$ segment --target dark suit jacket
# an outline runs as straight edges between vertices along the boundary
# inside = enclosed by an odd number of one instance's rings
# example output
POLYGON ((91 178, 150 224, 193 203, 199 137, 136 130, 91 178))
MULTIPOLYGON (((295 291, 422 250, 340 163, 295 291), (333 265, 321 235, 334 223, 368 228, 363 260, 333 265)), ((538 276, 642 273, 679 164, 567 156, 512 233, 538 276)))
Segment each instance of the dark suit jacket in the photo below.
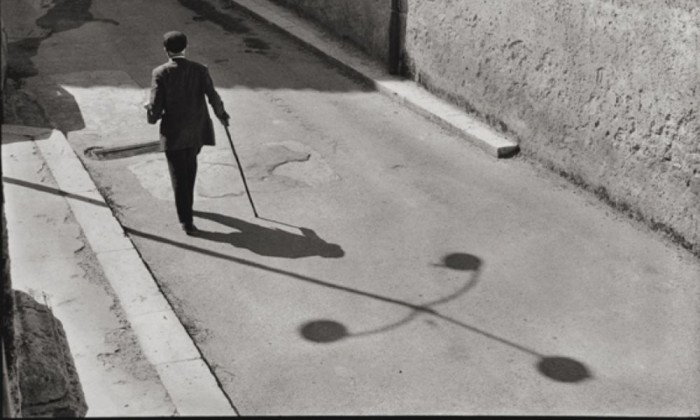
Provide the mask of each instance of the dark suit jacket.
POLYGON ((188 60, 183 57, 177 57, 153 70, 150 100, 147 112, 147 119, 150 124, 154 124, 162 118, 160 129, 160 140, 164 150, 177 150, 215 144, 214 132, 212 123, 205 100, 205 95, 218 118, 228 118, 221 99, 215 90, 207 66, 188 60))

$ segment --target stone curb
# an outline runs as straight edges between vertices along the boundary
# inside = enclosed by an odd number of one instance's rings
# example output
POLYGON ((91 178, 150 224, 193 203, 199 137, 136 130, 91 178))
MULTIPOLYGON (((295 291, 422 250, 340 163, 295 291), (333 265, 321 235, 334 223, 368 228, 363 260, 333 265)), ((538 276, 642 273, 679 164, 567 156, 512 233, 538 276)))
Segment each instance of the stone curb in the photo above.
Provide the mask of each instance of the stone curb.
POLYGON ((496 158, 511 156, 519 150, 518 144, 484 123, 468 115, 458 107, 433 95, 414 82, 390 75, 376 63, 357 51, 351 51, 319 30, 310 25, 290 11, 267 0, 228 0, 233 4, 247 11, 251 14, 306 44, 313 49, 370 83, 380 92, 397 102, 411 109, 443 127, 460 135, 496 158))
POLYGON ((106 277, 119 299, 120 303, 146 357, 155 368, 179 415, 210 415, 233 416, 239 415, 222 390, 193 342, 159 289, 157 284, 119 223, 63 134, 57 130, 22 126, 2 125, 2 134, 20 136, 35 142, 60 190, 66 193, 65 198, 68 204, 97 258, 106 277))

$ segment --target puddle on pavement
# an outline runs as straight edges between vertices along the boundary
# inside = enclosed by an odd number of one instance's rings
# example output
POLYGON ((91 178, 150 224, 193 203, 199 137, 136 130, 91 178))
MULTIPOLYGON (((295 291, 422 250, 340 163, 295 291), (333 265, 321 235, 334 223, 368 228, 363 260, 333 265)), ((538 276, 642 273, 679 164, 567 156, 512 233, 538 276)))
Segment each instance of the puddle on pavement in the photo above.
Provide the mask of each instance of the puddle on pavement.
POLYGON ((247 37, 243 39, 246 47, 247 47, 243 52, 250 53, 256 53, 260 54, 265 55, 268 49, 270 49, 270 45, 266 42, 258 38, 251 37, 247 37))
POLYGON ((245 20, 219 11, 216 7, 202 0, 178 0, 181 5, 197 13, 194 20, 199 21, 204 20, 208 20, 218 25, 228 32, 238 34, 250 33, 250 29, 244 24, 245 20))
MULTIPOLYGON (((294 188, 303 188, 316 187, 340 179, 333 171, 318 152, 302 144, 294 142, 267 143, 253 153, 238 153, 244 165, 244 171, 249 188, 254 192, 271 192, 282 191, 294 188)), ((245 194, 244 186, 240 178, 240 174, 231 151, 227 149, 214 149, 205 147, 199 156, 198 173, 195 194, 198 199, 212 199, 230 196, 240 196, 245 194)), ((173 197, 167 165, 164 154, 155 154, 128 167, 147 191, 158 199, 172 201, 173 197)))
POLYGON ((261 50, 266 50, 270 49, 270 45, 266 42, 258 38, 252 37, 247 37, 243 39, 246 46, 247 47, 252 49, 261 50))

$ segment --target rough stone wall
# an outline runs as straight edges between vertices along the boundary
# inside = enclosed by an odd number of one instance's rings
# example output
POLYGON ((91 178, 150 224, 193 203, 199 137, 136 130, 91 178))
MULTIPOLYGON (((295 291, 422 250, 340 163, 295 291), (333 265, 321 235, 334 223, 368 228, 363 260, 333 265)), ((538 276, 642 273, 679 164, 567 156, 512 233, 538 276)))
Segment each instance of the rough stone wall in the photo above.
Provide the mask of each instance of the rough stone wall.
POLYGON ((19 387, 17 355, 15 341, 16 337, 15 330, 15 305, 10 274, 10 266, 8 240, 4 207, 4 192, 3 185, 0 185, 1 216, 2 250, 1 259, 2 281, 2 290, 1 307, 2 317, 1 328, 3 367, 3 417, 18 417, 22 414, 20 408, 22 403, 19 387))
POLYGON ((700 24, 700 4, 695 0, 590 0, 512 0, 499 2, 472 0, 410 0, 405 47, 413 77, 430 88, 462 105, 518 139, 524 153, 535 157, 557 171, 590 188, 619 207, 643 218, 653 226, 673 235, 696 253, 700 253, 700 24))
POLYGON ((389 46, 388 40, 391 9, 391 0, 272 0, 276 3, 289 8, 327 28, 335 34, 357 46, 370 55, 383 62, 387 62, 389 46))
POLYGON ((50 308, 46 305, 41 304, 28 294, 20 291, 13 291, 16 304, 19 380, 21 398, 21 417, 84 417, 88 408, 63 327, 60 321, 54 317, 50 308))

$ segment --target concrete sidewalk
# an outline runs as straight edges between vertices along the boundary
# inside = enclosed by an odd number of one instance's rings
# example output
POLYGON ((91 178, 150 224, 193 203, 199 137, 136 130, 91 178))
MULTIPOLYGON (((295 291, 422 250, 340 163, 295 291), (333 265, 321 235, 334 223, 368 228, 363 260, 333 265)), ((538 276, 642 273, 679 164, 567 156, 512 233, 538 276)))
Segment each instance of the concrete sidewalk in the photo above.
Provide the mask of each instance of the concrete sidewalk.
POLYGON ((61 132, 50 129, 3 125, 2 130, 2 161, 12 279, 14 288, 28 293, 41 302, 46 301, 64 326, 88 405, 88 416, 234 415, 235 411, 219 387, 199 353, 158 288, 153 278, 61 132))

